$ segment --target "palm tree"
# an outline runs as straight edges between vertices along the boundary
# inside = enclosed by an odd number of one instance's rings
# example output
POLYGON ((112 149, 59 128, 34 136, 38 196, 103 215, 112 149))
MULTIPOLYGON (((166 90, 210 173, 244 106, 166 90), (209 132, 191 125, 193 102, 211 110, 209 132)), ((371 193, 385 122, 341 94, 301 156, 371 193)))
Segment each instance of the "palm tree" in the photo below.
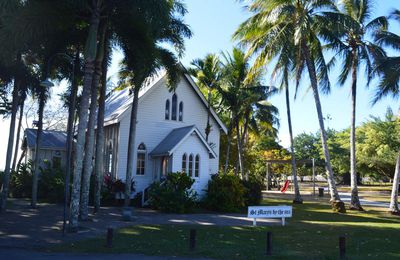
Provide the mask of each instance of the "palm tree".
POLYGON ((207 54, 204 60, 200 59, 193 60, 190 64, 194 67, 189 70, 190 74, 195 77, 200 88, 204 88, 207 89, 207 99, 208 105, 207 109, 208 111, 207 122, 205 130, 206 140, 207 142, 210 133, 212 129, 211 128, 210 120, 211 116, 212 98, 212 91, 218 88, 219 86, 221 76, 220 69, 220 61, 217 55, 213 54, 207 54))
MULTIPOLYGON (((388 95, 390 95, 394 98, 398 98, 400 95, 400 56, 393 57, 384 57, 377 61, 376 70, 381 77, 377 91, 373 100, 373 104, 376 104, 379 100, 388 95)), ((397 158, 392 189, 389 210, 394 214, 399 214, 400 212, 398 202, 398 198, 400 179, 400 150, 397 158)), ((376 33, 375 39, 378 44, 387 46, 399 51, 400 49, 400 35, 395 34, 385 30, 376 33)), ((400 10, 394 10, 389 17, 399 22, 400 24, 400 10)))
MULTIPOLYGON (((226 53, 223 54, 224 60, 222 67, 222 77, 221 86, 217 89, 227 110, 232 112, 230 128, 235 130, 236 134, 238 155, 238 165, 240 170, 240 174, 243 179, 248 179, 248 173, 245 169, 244 160, 244 154, 248 135, 250 130, 254 130, 255 134, 259 132, 259 124, 263 124, 263 126, 272 129, 273 125, 277 123, 276 115, 278 110, 267 101, 271 93, 270 88, 266 86, 261 85, 261 75, 260 73, 250 81, 245 81, 249 72, 249 61, 240 49, 234 48, 232 54, 226 53)), ((235 170, 237 174, 238 169, 235 170)))
POLYGON ((387 28, 387 19, 383 16, 370 20, 369 21, 373 2, 369 0, 363 1, 343 0, 341 3, 343 7, 342 13, 331 13, 327 14, 331 20, 336 22, 330 29, 326 31, 325 37, 328 41, 328 48, 336 51, 336 55, 332 60, 333 64, 337 56, 342 58, 341 73, 340 73, 338 82, 342 87, 350 77, 351 81, 351 106, 352 110, 351 115, 350 146, 350 165, 351 187, 351 200, 349 208, 356 210, 363 210, 359 199, 357 185, 356 160, 356 103, 358 72, 364 64, 367 75, 368 85, 373 75, 373 62, 380 56, 384 55, 381 48, 367 39, 368 35, 374 34, 379 30, 387 28))
MULTIPOLYGON (((184 47, 184 37, 191 37, 191 32, 187 25, 182 22, 181 17, 185 15, 186 10, 180 1, 158 1, 152 1, 152 3, 146 13, 141 11, 131 17, 126 17, 117 21, 123 25, 135 18, 139 28, 133 33, 124 26, 118 26, 116 32, 118 36, 118 40, 125 54, 124 65, 122 70, 123 78, 126 84, 131 86, 133 91, 133 101, 131 111, 129 136, 128 141, 128 150, 124 207, 127 209, 130 203, 132 174, 133 170, 134 155, 136 140, 136 126, 138 106, 139 92, 146 80, 164 67, 168 73, 169 85, 174 87, 182 70, 175 55, 170 51, 160 46, 159 42, 169 43, 176 47, 178 54, 182 54, 184 47)), ((129 210, 124 210, 124 219, 131 220, 131 211, 129 210)))
POLYGON ((242 43, 248 47, 248 56, 256 55, 254 64, 254 68, 258 68, 266 64, 279 53, 281 47, 286 45, 290 46, 293 45, 294 57, 296 68, 296 81, 298 85, 303 71, 307 69, 310 80, 316 107, 321 134, 321 139, 326 165, 326 170, 332 205, 333 209, 341 212, 345 212, 344 204, 341 200, 337 190, 331 163, 330 156, 327 144, 327 137, 325 129, 319 91, 321 90, 327 94, 330 89, 330 84, 328 76, 328 68, 326 65, 322 51, 323 48, 319 39, 323 32, 324 26, 329 20, 326 15, 326 11, 335 11, 336 8, 333 0, 272 0, 268 1, 258 0, 253 0, 249 5, 249 11, 254 14, 244 23, 239 28, 233 37, 242 41, 242 43))
MULTIPOLYGON (((368 35, 374 34, 379 30, 387 28, 387 18, 383 16, 370 20, 372 6, 372 1, 360 1, 342 0, 343 9, 342 13, 333 13, 329 14, 331 19, 335 21, 337 26, 333 26, 334 30, 327 31, 326 38, 329 42, 328 47, 336 51, 338 56, 343 60, 341 72, 339 76, 339 83, 342 87, 350 77, 351 79, 351 116, 350 139, 350 161, 351 199, 349 209, 363 210, 358 196, 356 164, 356 109, 358 72, 364 64, 367 75, 368 85, 373 76, 373 64, 375 60, 384 54, 383 50, 378 46, 367 39, 368 35)), ((337 59, 333 57, 333 62, 337 59)))
POLYGON ((107 84, 107 71, 109 63, 111 59, 110 55, 111 53, 109 35, 109 31, 106 27, 105 38, 104 55, 102 65, 101 85, 99 93, 97 123, 96 142, 95 169, 94 206, 94 213, 97 213, 99 211, 101 202, 101 189, 103 181, 104 161, 104 130, 104 124, 105 104, 107 84))
POLYGON ((89 107, 90 114, 86 133, 85 154, 83 166, 82 187, 80 207, 80 220, 88 220, 88 216, 89 212, 88 208, 89 204, 89 200, 90 178, 92 174, 92 166, 94 150, 95 138, 95 126, 98 107, 97 101, 98 91, 99 86, 102 73, 102 65, 104 56, 106 40, 105 38, 106 30, 108 30, 108 24, 104 22, 100 25, 101 29, 97 53, 95 63, 95 72, 91 88, 90 109, 89 107))

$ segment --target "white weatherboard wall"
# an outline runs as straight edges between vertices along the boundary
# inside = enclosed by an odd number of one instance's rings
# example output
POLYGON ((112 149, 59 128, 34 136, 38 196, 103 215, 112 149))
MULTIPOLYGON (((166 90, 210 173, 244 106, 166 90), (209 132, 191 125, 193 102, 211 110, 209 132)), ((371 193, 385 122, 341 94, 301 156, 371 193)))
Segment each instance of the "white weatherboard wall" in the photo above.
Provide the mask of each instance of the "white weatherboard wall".
MULTIPOLYGON (((141 191, 153 182, 154 176, 154 160, 148 155, 173 129, 193 125, 197 127, 204 137, 208 114, 206 106, 202 102, 196 93, 185 78, 182 77, 175 90, 177 95, 178 105, 182 100, 184 105, 183 112, 183 121, 165 120, 165 105, 167 98, 171 101, 173 93, 168 90, 165 78, 163 78, 154 86, 143 95, 139 100, 136 141, 135 148, 141 143, 145 144, 147 150, 145 176, 140 176, 136 175, 136 149, 134 155, 135 159, 133 164, 134 170, 133 178, 136 180, 136 191, 141 191)), ((129 109, 121 116, 120 126, 117 177, 125 181, 130 116, 131 109, 129 109)), ((209 138, 209 143, 213 143, 213 150, 219 156, 220 140, 220 129, 215 119, 211 117, 211 123, 212 129, 209 138)), ((204 165, 207 160, 201 160, 200 168, 209 174, 202 174, 207 176, 218 172, 218 157, 214 159, 209 159, 208 165, 204 165)), ((181 162, 179 162, 178 167, 181 167, 181 162)), ((201 144, 196 145, 195 150, 201 144)), ((203 144, 200 146, 205 149, 203 144)))
POLYGON ((182 156, 186 153, 187 157, 187 161, 186 168, 188 172, 189 164, 189 157, 191 153, 193 156, 193 178, 195 181, 192 187, 192 189, 196 191, 201 198, 204 195, 210 176, 207 169, 209 168, 209 157, 208 152, 206 148, 202 142, 196 134, 190 136, 174 151, 173 158, 173 172, 182 171, 182 156), (200 157, 199 178, 194 177, 195 158, 198 154, 200 157))

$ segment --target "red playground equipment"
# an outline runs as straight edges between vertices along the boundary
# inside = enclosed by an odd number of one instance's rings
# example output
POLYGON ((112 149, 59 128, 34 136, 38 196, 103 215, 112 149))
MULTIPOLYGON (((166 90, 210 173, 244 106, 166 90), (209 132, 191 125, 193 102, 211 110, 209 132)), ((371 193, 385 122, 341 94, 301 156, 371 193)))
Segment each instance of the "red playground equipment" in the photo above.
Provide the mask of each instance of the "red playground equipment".
POLYGON ((289 187, 290 183, 289 180, 286 180, 283 186, 280 191, 283 193, 285 193, 289 187))

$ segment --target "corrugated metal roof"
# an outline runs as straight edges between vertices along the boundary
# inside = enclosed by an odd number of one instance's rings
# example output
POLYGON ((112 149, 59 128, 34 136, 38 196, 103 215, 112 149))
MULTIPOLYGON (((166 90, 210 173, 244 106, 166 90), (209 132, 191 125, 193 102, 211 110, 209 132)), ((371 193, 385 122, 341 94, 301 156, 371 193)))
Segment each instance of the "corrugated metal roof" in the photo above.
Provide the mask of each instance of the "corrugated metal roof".
MULTIPOLYGON (((133 95, 128 88, 122 90, 113 92, 105 101, 105 115, 104 120, 105 122, 112 121, 116 119, 120 116, 128 109, 129 109, 133 102, 133 95)), ((166 75, 165 69, 161 71, 153 76, 148 78, 144 83, 142 88, 139 93, 139 98, 142 96, 161 79, 166 75)))
POLYGON ((194 132, 196 132, 196 136, 200 139, 211 155, 212 155, 215 159, 216 155, 214 152, 204 139, 200 134, 195 125, 191 125, 186 127, 178 128, 172 130, 158 145, 150 154, 152 156, 170 156, 173 152, 174 149, 178 146, 181 141, 194 132))
MULTIPOLYGON (((42 134, 42 138, 40 146, 40 148, 55 149, 61 150, 66 149, 67 136, 67 132, 48 130, 43 130, 42 134)), ((25 131, 25 135, 26 145, 30 148, 35 148, 36 144, 37 129, 26 129, 25 131)))

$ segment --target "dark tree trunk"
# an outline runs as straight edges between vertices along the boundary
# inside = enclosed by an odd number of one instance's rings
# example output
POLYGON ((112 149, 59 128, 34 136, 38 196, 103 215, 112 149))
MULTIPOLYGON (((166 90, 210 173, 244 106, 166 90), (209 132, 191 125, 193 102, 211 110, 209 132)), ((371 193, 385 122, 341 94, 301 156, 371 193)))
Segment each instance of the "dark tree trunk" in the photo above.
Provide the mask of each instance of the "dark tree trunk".
POLYGON ((104 163, 104 124, 105 104, 105 100, 107 84, 107 74, 109 55, 109 42, 107 32, 106 33, 104 52, 104 56, 102 64, 102 71, 101 86, 99 100, 99 105, 97 122, 96 143, 95 168, 95 175, 94 208, 94 213, 97 213, 99 211, 101 202, 101 189, 103 181, 104 163))
POLYGON ((37 203, 38 183, 40 171, 40 148, 42 142, 43 122, 43 116, 46 99, 45 95, 46 90, 41 86, 40 94, 39 98, 38 121, 37 129, 36 133, 36 137, 35 154, 33 170, 32 186, 32 190, 31 207, 33 208, 37 208, 37 203))
POLYGON ((357 61, 356 55, 354 55, 354 60, 352 66, 352 84, 351 88, 352 108, 351 122, 350 141, 350 170, 351 196, 351 200, 349 208, 351 209, 358 210, 362 211, 363 209, 360 202, 358 192, 357 182, 356 161, 356 125, 355 127, 356 119, 356 105, 357 83, 357 64, 356 59, 357 61))
POLYGON ((224 174, 228 174, 227 173, 229 162, 230 152, 232 135, 231 130, 232 132, 232 127, 233 121, 232 116, 231 114, 230 124, 228 129, 227 138, 227 146, 226 157, 224 169, 224 174))
POLYGON ((285 88, 286 104, 288 121, 288 125, 290 138, 290 150, 291 154, 292 174, 295 193, 295 197, 293 201, 293 203, 302 203, 303 201, 302 196, 301 198, 300 190, 297 178, 297 168, 294 150, 293 139, 293 134, 291 118, 290 103, 289 89, 287 84, 285 88))
POLYGON ((17 131, 15 148, 14 153, 12 167, 12 171, 16 171, 17 160, 19 148, 20 133, 22 128, 22 123, 24 108, 24 98, 21 98, 20 111, 19 115, 17 131))
POLYGON ((75 154, 73 172, 73 183, 71 197, 70 210, 69 227, 71 232, 77 232, 78 228, 78 220, 80 204, 81 181, 82 171, 82 158, 84 157, 85 135, 88 123, 88 114, 90 94, 95 66, 96 53, 97 47, 97 37, 100 20, 100 7, 97 6, 92 15, 87 43, 91 47, 87 47, 85 51, 85 58, 84 81, 79 114, 79 119, 75 154))
POLYGON ((71 174, 72 162, 73 140, 74 131, 74 127, 76 108, 76 103, 78 87, 78 75, 80 71, 80 56, 79 58, 80 52, 77 48, 74 61, 74 77, 72 80, 71 89, 68 112, 67 133, 67 141, 66 146, 67 156, 66 169, 66 173, 65 191, 65 196, 64 200, 65 205, 69 205, 70 190, 69 183, 71 174))
POLYGON ((92 172, 93 158, 94 147, 95 135, 95 125, 97 109, 97 93, 98 85, 101 74, 97 65, 96 66, 91 89, 90 111, 87 129, 86 133, 85 150, 85 154, 83 164, 82 185, 81 189, 80 214, 80 220, 84 221, 88 221, 89 208, 89 200, 90 180, 92 172))
POLYGON ((14 80, 14 87, 12 97, 12 101, 11 116, 9 132, 7 150, 6 157, 6 161, 3 178, 1 190, 0 205, 0 212, 4 212, 6 209, 7 199, 8 197, 11 168, 12 152, 13 152, 14 140, 16 116, 18 110, 19 100, 19 94, 20 82, 16 77, 14 80))
POLYGON ((129 134, 128 143, 127 162, 127 166, 125 188, 125 196, 124 205, 125 207, 129 207, 130 203, 131 189, 131 184, 133 173, 133 166, 135 150, 136 134, 137 115, 138 109, 138 105, 139 93, 140 87, 135 87, 133 93, 134 94, 133 98, 133 102, 131 112, 129 134))

